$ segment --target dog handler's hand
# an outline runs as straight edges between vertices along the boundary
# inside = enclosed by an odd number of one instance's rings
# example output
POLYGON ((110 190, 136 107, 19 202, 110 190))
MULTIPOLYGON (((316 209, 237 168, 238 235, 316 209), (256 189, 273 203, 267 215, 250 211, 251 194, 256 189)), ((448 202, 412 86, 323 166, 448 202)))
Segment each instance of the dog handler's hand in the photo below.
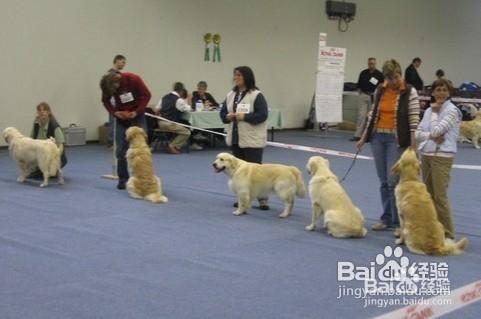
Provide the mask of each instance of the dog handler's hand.
POLYGON ((235 114, 236 116, 237 121, 243 121, 245 116, 245 113, 237 113, 235 114))
POLYGON ((227 119, 232 122, 236 117, 235 113, 231 113, 233 112, 227 114, 227 119))
POLYGON ((124 111, 116 111, 118 112, 114 112, 114 116, 122 120, 125 120, 126 119, 126 115, 124 111))
POLYGON ((363 146, 365 143, 365 142, 364 138, 361 138, 356 144, 356 146, 359 152, 360 151, 361 151, 363 146))

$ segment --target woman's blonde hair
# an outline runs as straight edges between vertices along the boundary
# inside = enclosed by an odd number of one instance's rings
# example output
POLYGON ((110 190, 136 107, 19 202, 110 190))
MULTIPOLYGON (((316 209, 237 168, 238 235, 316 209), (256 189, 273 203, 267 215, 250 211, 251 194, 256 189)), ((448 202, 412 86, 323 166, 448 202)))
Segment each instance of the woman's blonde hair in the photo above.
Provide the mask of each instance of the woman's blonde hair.
POLYGON ((383 74, 386 77, 392 77, 396 74, 398 74, 402 76, 402 71, 401 66, 398 61, 397 61, 394 59, 390 59, 386 61, 385 61, 382 68, 383 74))

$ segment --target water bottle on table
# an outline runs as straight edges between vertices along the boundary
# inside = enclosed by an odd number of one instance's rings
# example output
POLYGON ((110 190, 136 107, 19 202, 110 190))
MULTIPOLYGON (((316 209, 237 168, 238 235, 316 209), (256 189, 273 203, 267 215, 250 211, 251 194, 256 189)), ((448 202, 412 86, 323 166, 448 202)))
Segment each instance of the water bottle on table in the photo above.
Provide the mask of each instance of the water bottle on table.
POLYGON ((203 109, 203 104, 202 100, 197 100, 197 102, 195 104, 195 110, 198 111, 202 111, 203 109))

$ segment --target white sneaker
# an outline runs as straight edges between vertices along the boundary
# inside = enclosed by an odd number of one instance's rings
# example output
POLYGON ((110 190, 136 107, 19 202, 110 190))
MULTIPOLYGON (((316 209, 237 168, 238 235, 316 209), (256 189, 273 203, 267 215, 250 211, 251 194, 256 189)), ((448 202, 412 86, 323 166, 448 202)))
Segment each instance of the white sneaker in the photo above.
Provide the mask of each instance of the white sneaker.
POLYGON ((190 149, 193 150, 201 150, 204 148, 196 143, 192 143, 194 144, 190 145, 190 149))
POLYGON ((202 141, 208 141, 208 138, 200 133, 195 134, 192 138, 195 140, 202 141))

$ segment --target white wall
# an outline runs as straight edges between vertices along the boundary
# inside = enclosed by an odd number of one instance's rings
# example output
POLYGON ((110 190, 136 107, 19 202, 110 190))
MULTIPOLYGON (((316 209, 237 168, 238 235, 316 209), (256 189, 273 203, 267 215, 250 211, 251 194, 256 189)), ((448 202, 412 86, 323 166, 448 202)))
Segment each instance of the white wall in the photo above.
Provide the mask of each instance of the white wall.
POLYGON ((368 56, 376 56, 381 61, 389 57, 397 57, 404 66, 415 56, 420 56, 424 62, 419 72, 426 82, 431 81, 435 70, 441 66, 455 83, 465 80, 481 81, 478 65, 481 57, 479 43, 481 2, 474 0, 453 1, 445 0, 353 0, 357 5, 357 14, 347 33, 338 32, 336 22, 327 20, 323 0, 109 0, 0 0, 0 37, 2 69, 0 80, 0 129, 13 125, 27 134, 30 130, 36 106, 41 100, 50 103, 59 121, 64 125, 75 123, 87 127, 89 140, 97 139, 97 127, 108 118, 100 102, 99 78, 110 67, 113 56, 118 53, 126 54, 128 61, 126 70, 141 74, 153 94, 152 105, 168 91, 174 81, 184 81, 190 90, 198 80, 207 80, 210 91, 220 101, 231 86, 232 69, 239 65, 249 65, 254 69, 259 87, 264 91, 270 105, 283 111, 285 127, 300 127, 306 115, 314 87, 318 32, 328 32, 328 45, 346 47, 348 51, 346 80, 355 81, 368 56), (203 35, 206 31, 223 35, 221 64, 203 63, 203 35))

